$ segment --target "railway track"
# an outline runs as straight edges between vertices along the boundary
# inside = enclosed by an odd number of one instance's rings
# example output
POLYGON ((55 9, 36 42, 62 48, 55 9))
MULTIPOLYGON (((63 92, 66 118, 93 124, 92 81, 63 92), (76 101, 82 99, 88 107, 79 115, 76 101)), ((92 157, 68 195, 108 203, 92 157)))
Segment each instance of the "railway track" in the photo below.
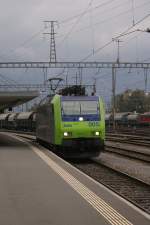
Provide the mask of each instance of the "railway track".
POLYGON ((109 152, 111 152, 122 155, 128 157, 141 160, 143 161, 150 162, 150 138, 148 137, 142 137, 134 135, 120 134, 116 134, 108 133, 106 139, 106 146, 105 150, 109 152))
POLYGON ((134 135, 124 134, 112 133, 108 133, 106 137, 106 140, 113 141, 117 141, 122 143, 137 144, 143 146, 145 146, 150 147, 150 137, 140 136, 134 135))
POLYGON ((150 144, 150 137, 144 136, 143 135, 141 136, 133 134, 116 133, 115 133, 106 133, 106 138, 109 139, 113 139, 111 140, 115 139, 127 141, 142 141, 140 142, 144 141, 143 142, 145 141, 150 144))
POLYGON ((150 213, 150 186, 125 174, 123 174, 96 162, 90 160, 87 162, 88 161, 82 162, 71 162, 71 164, 97 181, 121 196, 122 197, 129 201, 133 204, 147 213, 150 213))
MULTIPOLYGON (((106 142, 105 152, 106 151, 112 153, 118 154, 123 156, 124 157, 132 158, 134 159, 138 159, 146 162, 150 162, 150 150, 146 151, 147 150, 143 151, 143 150, 138 151, 138 149, 136 149, 124 147, 122 145, 118 145, 118 142, 116 146, 116 142, 115 145, 113 141, 112 143, 110 142, 106 142)), ((19 134, 19 136, 30 140, 34 140, 35 142, 35 136, 30 134, 25 134, 17 133, 18 136, 19 134)), ((121 144, 120 141, 119 144, 121 144)))
MULTIPOLYGON (((150 149, 142 149, 142 147, 139 151, 138 147, 137 149, 134 143, 134 147, 123 146, 122 143, 125 143, 130 144, 132 143, 127 141, 125 142, 121 140, 115 139, 112 140, 111 138, 111 141, 107 141, 106 144, 105 151, 121 155, 121 156, 130 158, 137 159, 147 162, 150 162, 150 149)), ((35 141, 35 134, 27 133, 22 133, 17 132, 16 134, 23 138, 30 139, 35 141)), ((136 144, 137 146, 137 141, 136 144)))
POLYGON ((145 162, 150 162, 150 149, 145 148, 147 149, 139 148, 139 145, 137 149, 135 145, 133 146, 126 146, 121 144, 123 143, 117 142, 118 143, 110 142, 106 142, 106 144, 105 151, 121 155, 125 157, 136 159, 138 159, 145 162))
POLYGON ((134 127, 126 128, 118 128, 114 130, 111 128, 107 128, 106 126, 106 132, 110 134, 110 133, 112 134, 116 133, 117 134, 121 134, 119 133, 124 134, 125 134, 133 136, 135 135, 139 136, 148 137, 150 138, 150 129, 149 127, 141 128, 143 129, 139 128, 132 128, 134 127))

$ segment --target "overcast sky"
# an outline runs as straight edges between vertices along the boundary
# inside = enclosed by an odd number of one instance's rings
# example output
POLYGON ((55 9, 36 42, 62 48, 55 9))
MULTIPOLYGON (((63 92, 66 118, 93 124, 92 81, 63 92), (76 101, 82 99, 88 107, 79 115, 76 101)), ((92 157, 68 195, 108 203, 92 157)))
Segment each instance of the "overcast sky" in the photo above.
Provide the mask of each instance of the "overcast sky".
MULTIPOLYGON (((78 61, 84 59, 87 55, 92 54, 87 60, 90 61, 94 60, 101 61, 114 61, 117 57, 117 46, 115 41, 97 53, 92 55, 98 48, 102 47, 135 23, 141 20, 150 13, 150 0, 83 0, 25 0, 0 0, 0 26, 1 30, 0 41, 0 61, 48 61, 49 59, 49 41, 48 37, 43 38, 43 32, 48 32, 50 28, 44 29, 44 20, 57 20, 56 33, 57 59, 63 61, 78 61)), ((120 61, 135 61, 139 62, 145 60, 150 61, 150 33, 134 32, 133 34, 122 37, 120 45, 120 61)), ((117 82, 119 91, 127 88, 144 87, 143 71, 118 71, 119 77, 117 82)), ((26 83, 32 81, 40 82, 42 78, 41 71, 27 71, 1 70, 1 73, 19 81, 19 82, 26 81, 26 83)), ((111 91, 110 81, 111 77, 111 71, 101 70, 97 76, 102 77, 98 79, 98 89, 100 94, 106 95, 110 95, 111 91)), ((143 29, 150 27, 150 17, 148 17, 130 30, 143 29)), ((93 82, 90 79, 97 71, 90 70, 85 72, 88 74, 88 83, 93 82)), ((58 70, 50 73, 55 75, 62 71, 58 70)), ((70 70, 70 79, 76 72, 70 70)))

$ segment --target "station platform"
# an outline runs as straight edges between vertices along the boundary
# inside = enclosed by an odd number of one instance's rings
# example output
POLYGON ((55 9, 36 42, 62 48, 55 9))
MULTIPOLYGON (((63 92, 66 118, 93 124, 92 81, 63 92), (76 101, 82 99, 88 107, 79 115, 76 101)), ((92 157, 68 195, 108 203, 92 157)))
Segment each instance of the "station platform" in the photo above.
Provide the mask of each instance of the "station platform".
POLYGON ((29 140, 28 141, 13 134, 1 132, 0 135, 0 225, 111 225, 109 224, 118 225, 146 225, 150 224, 150 216, 117 195, 102 185, 87 176, 45 148, 29 140))

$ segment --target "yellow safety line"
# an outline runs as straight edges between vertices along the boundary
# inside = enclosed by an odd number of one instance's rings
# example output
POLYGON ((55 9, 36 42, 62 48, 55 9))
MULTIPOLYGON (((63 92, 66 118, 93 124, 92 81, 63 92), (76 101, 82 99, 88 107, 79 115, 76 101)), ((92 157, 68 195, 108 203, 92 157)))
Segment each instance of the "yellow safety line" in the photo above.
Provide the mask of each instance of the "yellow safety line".
POLYGON ((44 153, 42 151, 35 147, 31 146, 33 151, 52 169, 63 178, 64 181, 66 182, 79 194, 94 208, 108 221, 113 225, 131 225, 133 224, 129 221, 114 209, 102 199, 93 192, 79 181, 69 173, 56 163, 44 153))
POLYGON ((44 162, 54 171, 67 183, 79 194, 95 209, 111 224, 114 225, 134 225, 124 217, 114 209, 107 203, 93 192, 79 181, 69 173, 56 163, 49 157, 44 153, 42 151, 19 138, 17 137, 13 137, 28 145, 44 162))

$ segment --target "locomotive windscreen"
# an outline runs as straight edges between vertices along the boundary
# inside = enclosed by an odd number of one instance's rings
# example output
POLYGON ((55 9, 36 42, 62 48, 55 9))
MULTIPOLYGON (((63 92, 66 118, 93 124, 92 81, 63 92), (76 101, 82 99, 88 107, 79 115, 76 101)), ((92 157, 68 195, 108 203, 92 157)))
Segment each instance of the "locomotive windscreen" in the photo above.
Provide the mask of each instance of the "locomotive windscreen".
POLYGON ((63 101, 62 104, 62 115, 89 115, 98 114, 99 112, 98 102, 96 101, 63 101))
POLYGON ((61 103, 62 120, 65 121, 79 121, 80 119, 86 121, 99 121, 100 119, 100 114, 99 101, 95 100, 94 101, 88 100, 75 100, 71 99, 73 100, 63 100, 61 103))

